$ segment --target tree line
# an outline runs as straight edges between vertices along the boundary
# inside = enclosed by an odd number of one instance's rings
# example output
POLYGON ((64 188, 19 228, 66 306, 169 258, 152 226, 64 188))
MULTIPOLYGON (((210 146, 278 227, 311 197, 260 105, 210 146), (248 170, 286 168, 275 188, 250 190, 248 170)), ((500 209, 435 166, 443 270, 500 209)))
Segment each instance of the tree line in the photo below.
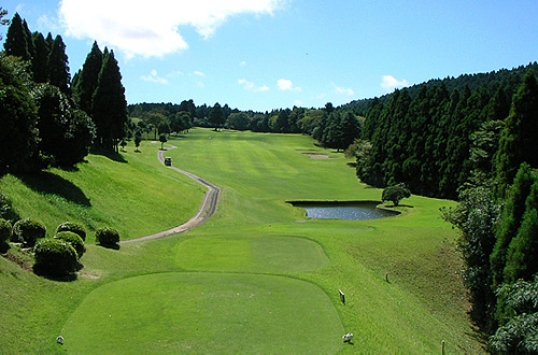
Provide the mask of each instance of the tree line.
MULTIPOLYGON (((10 22, 4 43, 4 50, 0 55, 0 145, 0 174, 37 171, 50 166, 71 166, 84 160, 92 146, 105 150, 117 151, 118 143, 127 136, 127 107, 119 67, 113 52, 106 49, 102 53, 95 42, 87 57, 83 67, 71 80, 68 58, 65 51, 66 47, 61 36, 54 36, 50 33, 45 37, 42 33, 30 31, 26 22, 16 13, 10 22)), ((3 11, 1 18, 8 13, 3 11)))

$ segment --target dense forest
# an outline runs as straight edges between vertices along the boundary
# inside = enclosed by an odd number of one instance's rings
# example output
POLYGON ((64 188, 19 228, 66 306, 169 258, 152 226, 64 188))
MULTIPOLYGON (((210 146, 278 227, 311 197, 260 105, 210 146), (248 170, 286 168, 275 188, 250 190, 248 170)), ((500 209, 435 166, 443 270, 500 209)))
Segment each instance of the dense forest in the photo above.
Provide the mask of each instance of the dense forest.
MULTIPOLYGON (((72 166, 84 160, 91 149, 112 154, 133 137, 137 146, 144 135, 152 139, 186 131, 195 126, 218 129, 251 130, 255 132, 298 133, 310 135, 317 144, 355 157, 357 178, 374 187, 405 185, 413 194, 460 201, 458 207, 441 211, 442 217, 462 232, 458 246, 466 266, 464 278, 472 305, 470 315, 473 322, 488 339, 489 350, 494 353, 538 353, 538 261, 534 256, 538 254, 538 149, 534 142, 538 126, 538 63, 481 74, 465 74, 455 78, 436 79, 396 91, 383 97, 354 101, 336 108, 330 102, 319 108, 294 107, 264 112, 243 111, 220 104, 198 106, 188 98, 180 103, 138 103, 127 105, 120 70, 112 50, 102 50, 94 43, 81 70, 71 77, 62 37, 30 31, 26 22, 16 13, 9 24, 0 63, 0 174, 42 171, 49 166, 72 166)), ((2 24, 8 24, 2 18, 6 13, 0 9, 2 24)))

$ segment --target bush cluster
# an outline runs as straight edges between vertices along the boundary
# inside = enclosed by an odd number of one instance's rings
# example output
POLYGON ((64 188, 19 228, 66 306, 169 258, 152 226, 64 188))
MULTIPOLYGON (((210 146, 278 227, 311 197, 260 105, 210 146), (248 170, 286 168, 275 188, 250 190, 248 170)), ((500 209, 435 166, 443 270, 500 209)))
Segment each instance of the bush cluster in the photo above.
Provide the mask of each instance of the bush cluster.
POLYGON ((60 239, 44 239, 36 243, 34 251, 35 251, 35 260, 34 269, 37 273, 55 276, 64 276, 76 271, 78 263, 77 253, 73 247, 67 242, 60 239))
POLYGON ((96 241, 100 244, 104 246, 114 246, 118 244, 120 240, 119 232, 115 229, 110 227, 101 227, 96 230, 96 241))
POLYGON ((61 232, 67 231, 75 233, 80 236, 80 237, 84 242, 86 239, 86 231, 85 227, 81 224, 73 222, 64 222, 58 226, 56 230, 56 234, 60 233, 61 232))
POLYGON ((10 239, 13 233, 12 232, 12 225, 8 220, 1 218, 0 219, 0 245, 8 242, 10 239))
POLYGON ((38 239, 45 238, 46 234, 46 228, 44 224, 38 221, 29 218, 25 218, 16 222, 13 227, 13 234, 11 240, 15 242, 21 242, 27 247, 33 247, 36 243, 38 239))
POLYGON ((77 234, 75 232, 67 231, 63 231, 57 233, 54 238, 60 240, 67 242, 70 245, 74 248, 77 253, 77 257, 80 259, 83 255, 86 250, 83 239, 77 234))

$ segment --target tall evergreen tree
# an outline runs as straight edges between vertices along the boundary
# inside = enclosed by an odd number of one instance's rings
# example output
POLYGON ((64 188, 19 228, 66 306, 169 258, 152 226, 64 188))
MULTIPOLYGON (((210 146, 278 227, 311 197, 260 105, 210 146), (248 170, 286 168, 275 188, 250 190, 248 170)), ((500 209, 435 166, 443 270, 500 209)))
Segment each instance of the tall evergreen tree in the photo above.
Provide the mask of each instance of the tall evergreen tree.
POLYGON ((48 60, 49 79, 49 83, 59 88, 65 95, 71 96, 70 84, 71 78, 69 70, 69 66, 68 57, 65 51, 66 47, 61 36, 57 35, 52 46, 48 60))
POLYGON ((538 204, 538 180, 533 183, 530 193, 527 198, 525 203, 526 207, 525 212, 522 218, 521 225, 516 235, 512 240, 508 248, 506 260, 506 265, 503 272, 505 283, 513 283, 520 279, 528 281, 532 281, 533 275, 538 272, 538 258, 535 257, 538 255, 538 216, 537 212, 538 204))
POLYGON ((97 131, 97 145, 105 149, 118 151, 118 144, 121 139, 125 137, 125 132, 124 128, 127 121, 127 103, 125 97, 125 90, 121 81, 122 77, 113 51, 109 51, 105 48, 103 63, 99 75, 98 84, 93 96, 93 116, 97 131))
POLYGON ((504 197, 508 185, 512 184, 517 171, 521 163, 525 162, 529 163, 531 167, 538 168, 538 147, 536 144, 536 132, 538 132, 538 83, 533 70, 529 70, 526 74, 521 85, 513 98, 510 113, 506 120, 506 127, 502 130, 499 145, 499 149, 495 157, 497 169, 497 178, 498 182, 497 197, 504 197))
POLYGON ((50 53, 50 48, 47 44, 43 35, 39 32, 34 32, 32 35, 32 39, 34 51, 32 58, 33 81, 37 83, 47 83, 49 75, 48 64, 48 60, 50 53))
POLYGON ((94 42, 90 52, 87 56, 80 72, 78 73, 76 83, 73 88, 73 94, 77 103, 79 108, 91 116, 92 115, 92 111, 93 101, 92 103, 93 96, 98 85, 99 75, 103 62, 103 54, 99 48, 97 42, 94 42))
POLYGON ((523 163, 517 173, 512 186, 504 203, 499 221, 496 227, 496 240, 494 248, 490 256, 491 267, 493 274, 493 287, 495 288, 501 285, 504 281, 504 271, 506 264, 506 260, 509 246, 519 230, 526 207, 526 200, 530 193, 531 187, 538 178, 537 174, 532 170, 529 164, 523 163))
POLYGON ((31 59, 30 46, 31 39, 28 35, 29 31, 26 22, 22 19, 18 13, 15 14, 11 21, 11 25, 9 26, 4 44, 4 48, 7 55, 19 57, 27 61, 31 59))

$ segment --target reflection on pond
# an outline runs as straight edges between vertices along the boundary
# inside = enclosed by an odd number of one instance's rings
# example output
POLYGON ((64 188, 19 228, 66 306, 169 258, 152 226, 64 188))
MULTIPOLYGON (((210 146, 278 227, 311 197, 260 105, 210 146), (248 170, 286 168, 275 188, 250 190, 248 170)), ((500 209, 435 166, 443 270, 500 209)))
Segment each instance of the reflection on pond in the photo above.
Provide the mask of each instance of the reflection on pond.
POLYGON ((336 201, 332 202, 306 201, 294 201, 290 202, 293 206, 302 208, 306 210, 306 214, 308 218, 319 219, 330 219, 353 220, 366 220, 382 218, 399 214, 399 212, 380 209, 375 207, 381 203, 380 201, 362 201, 340 202, 336 201))

